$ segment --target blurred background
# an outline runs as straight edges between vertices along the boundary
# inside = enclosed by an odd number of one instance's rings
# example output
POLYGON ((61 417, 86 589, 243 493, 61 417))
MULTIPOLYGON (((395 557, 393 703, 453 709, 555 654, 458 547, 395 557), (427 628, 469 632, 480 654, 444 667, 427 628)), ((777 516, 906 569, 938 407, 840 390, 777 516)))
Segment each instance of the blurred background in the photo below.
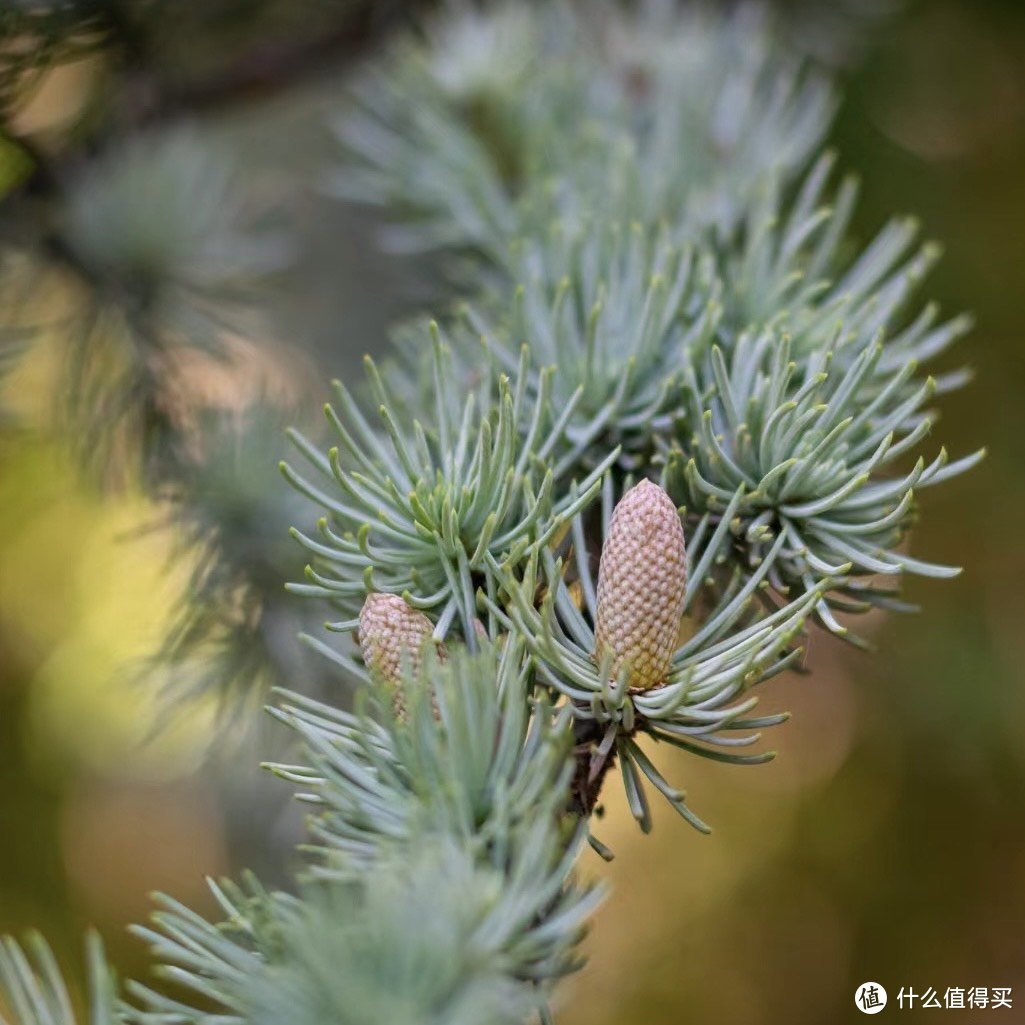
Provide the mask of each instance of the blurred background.
MULTIPOLYGON (((0 413, 0 933, 42 928, 72 974, 80 963, 82 931, 96 925, 124 976, 146 975, 146 951, 124 929, 148 915, 150 890, 161 889, 197 908, 209 908, 202 878, 252 867, 271 880, 282 877, 297 822, 284 788, 257 770, 276 740, 231 700, 257 675, 337 695, 340 683, 291 641, 307 614, 280 594, 279 581, 298 578, 303 560, 283 532, 298 513, 275 467, 283 423, 315 420, 330 376, 346 376, 363 352, 381 349, 390 324, 431 299, 420 265, 377 249, 371 218, 324 195, 319 175, 335 151, 328 129, 346 73, 413 12, 410 4, 317 0, 296 4, 236 0, 222 5, 182 2, 165 26, 132 19, 130 4, 110 6, 73 51, 34 69, 8 47, 0 64, 0 99, 9 129, 0 141, 0 217, 0 242, 12 246, 51 215, 54 189, 73 197, 38 241, 44 258, 5 254, 0 362, 9 356, 0 413), (160 246, 121 216, 125 199, 168 208, 160 246), (89 159, 109 125, 143 140, 110 164, 89 159), (226 522, 245 543, 211 551, 226 522), (181 688, 203 692, 181 714, 181 688), (102 33, 121 32, 114 62, 102 33), (83 384, 75 359, 99 368, 83 384), (197 194, 199 175, 221 188, 197 194), (97 431, 96 412, 118 431, 97 431), (14 360, 32 328, 32 350, 14 360)), ((674 774, 716 831, 706 839, 665 812, 642 838, 613 789, 600 837, 618 852, 610 867, 591 858, 585 869, 614 886, 587 945, 591 965, 561 990, 563 1025, 641 1022, 794 1023, 855 1020, 854 990, 867 980, 883 983, 901 1020, 1025 1021, 1025 539, 1025 359, 1019 325, 1025 292, 1025 7, 1017 0, 922 0, 881 23, 840 79, 844 98, 831 140, 863 184, 857 226, 866 239, 893 213, 914 212, 947 253, 925 289, 949 313, 972 310, 978 326, 939 369, 970 364, 976 381, 943 401, 944 433, 960 454, 986 444, 991 454, 980 469, 927 496, 914 554, 967 567, 955 582, 907 581, 923 614, 880 619, 867 628, 879 651, 869 656, 818 634, 811 640, 812 675, 772 681, 763 708, 795 713, 770 739, 780 757, 766 767, 740 768, 681 758, 674 774), (899 988, 1012 987, 1013 1010, 896 1009, 899 988)), ((1 14, 57 50, 62 34, 17 2, 1 14)))

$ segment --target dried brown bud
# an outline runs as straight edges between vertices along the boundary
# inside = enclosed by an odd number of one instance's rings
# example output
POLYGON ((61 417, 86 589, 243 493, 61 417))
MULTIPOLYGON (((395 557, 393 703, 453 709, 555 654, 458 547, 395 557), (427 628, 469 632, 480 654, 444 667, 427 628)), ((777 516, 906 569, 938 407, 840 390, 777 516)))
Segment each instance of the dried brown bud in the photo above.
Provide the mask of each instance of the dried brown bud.
MULTIPOLYGON (((383 593, 368 594, 360 613, 358 637, 364 664, 394 690, 394 706, 397 717, 405 718, 405 697, 402 690, 402 670, 404 665, 416 676, 420 671, 426 646, 430 643, 434 627, 430 619, 423 613, 410 607, 400 596, 383 593)), ((438 645, 439 654, 444 655, 444 646, 438 645)))
POLYGON ((680 629, 687 577, 685 543, 679 513, 667 493, 657 484, 644 479, 624 495, 615 508, 600 558, 594 657, 597 662, 611 653, 613 679, 628 665, 630 688, 643 691, 665 684, 680 629))

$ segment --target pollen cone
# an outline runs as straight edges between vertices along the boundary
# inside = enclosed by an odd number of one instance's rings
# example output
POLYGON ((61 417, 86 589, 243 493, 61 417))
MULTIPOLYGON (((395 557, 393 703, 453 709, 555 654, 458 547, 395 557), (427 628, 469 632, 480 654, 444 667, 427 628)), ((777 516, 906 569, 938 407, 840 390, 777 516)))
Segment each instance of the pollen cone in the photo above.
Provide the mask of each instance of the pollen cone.
POLYGON ((631 689, 648 690, 664 685, 676 645, 682 616, 687 576, 685 544, 680 517, 674 504, 662 487, 645 479, 625 494, 614 510, 600 558, 594 661, 611 652, 613 679, 629 666, 631 689))
MULTIPOLYGON (((434 627, 430 619, 423 613, 410 607, 400 596, 383 593, 373 593, 368 595, 360 612, 358 638, 364 662, 368 669, 393 689, 393 702, 396 715, 401 719, 405 717, 405 697, 402 687, 402 671, 404 664, 415 677, 420 672, 425 648, 430 642, 434 627)), ((438 652, 444 655, 444 647, 439 645, 438 652)))

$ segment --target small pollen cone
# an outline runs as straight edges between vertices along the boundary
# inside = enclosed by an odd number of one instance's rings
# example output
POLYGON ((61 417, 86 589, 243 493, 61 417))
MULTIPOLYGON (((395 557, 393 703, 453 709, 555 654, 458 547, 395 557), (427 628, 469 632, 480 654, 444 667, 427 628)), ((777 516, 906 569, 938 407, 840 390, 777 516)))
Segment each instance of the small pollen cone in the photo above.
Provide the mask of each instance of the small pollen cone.
POLYGON ((615 507, 601 553, 598 584, 594 660, 599 662, 611 652, 613 680, 629 665, 631 689, 645 691, 664 685, 677 643, 684 602, 687 577, 684 535, 677 508, 662 487, 648 480, 643 480, 625 494, 615 507))
MULTIPOLYGON (((410 607, 400 596, 383 593, 368 594, 360 613, 358 637, 363 660, 368 669, 394 690, 394 707, 397 718, 405 719, 405 697, 402 691, 402 670, 405 663, 414 676, 419 674, 422 664, 424 651, 431 639, 434 627, 430 619, 423 613, 410 607)), ((444 646, 438 645, 439 654, 444 655, 444 646)))

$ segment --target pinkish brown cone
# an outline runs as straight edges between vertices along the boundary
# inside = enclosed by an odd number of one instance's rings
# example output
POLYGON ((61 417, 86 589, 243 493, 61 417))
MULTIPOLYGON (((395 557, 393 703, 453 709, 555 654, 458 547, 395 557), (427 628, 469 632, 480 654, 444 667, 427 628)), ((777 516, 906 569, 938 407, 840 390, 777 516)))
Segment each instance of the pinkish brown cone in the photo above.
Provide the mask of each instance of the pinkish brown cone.
MULTIPOLYGON (((423 613, 410 607, 400 596, 383 593, 373 593, 368 595, 360 612, 358 638, 364 662, 368 669, 392 689, 395 715, 402 720, 405 716, 405 696, 402 689, 402 671, 404 664, 415 677, 422 667, 424 652, 432 637, 434 626, 430 619, 423 613)), ((438 645, 438 652, 444 656, 444 646, 438 645)))
POLYGON ((625 494, 615 507, 602 549, 599 571, 594 659, 598 662, 611 653, 613 680, 628 666, 630 687, 643 692, 664 685, 677 644, 683 609, 687 576, 684 536, 677 508, 662 487, 648 480, 643 480, 625 494))

